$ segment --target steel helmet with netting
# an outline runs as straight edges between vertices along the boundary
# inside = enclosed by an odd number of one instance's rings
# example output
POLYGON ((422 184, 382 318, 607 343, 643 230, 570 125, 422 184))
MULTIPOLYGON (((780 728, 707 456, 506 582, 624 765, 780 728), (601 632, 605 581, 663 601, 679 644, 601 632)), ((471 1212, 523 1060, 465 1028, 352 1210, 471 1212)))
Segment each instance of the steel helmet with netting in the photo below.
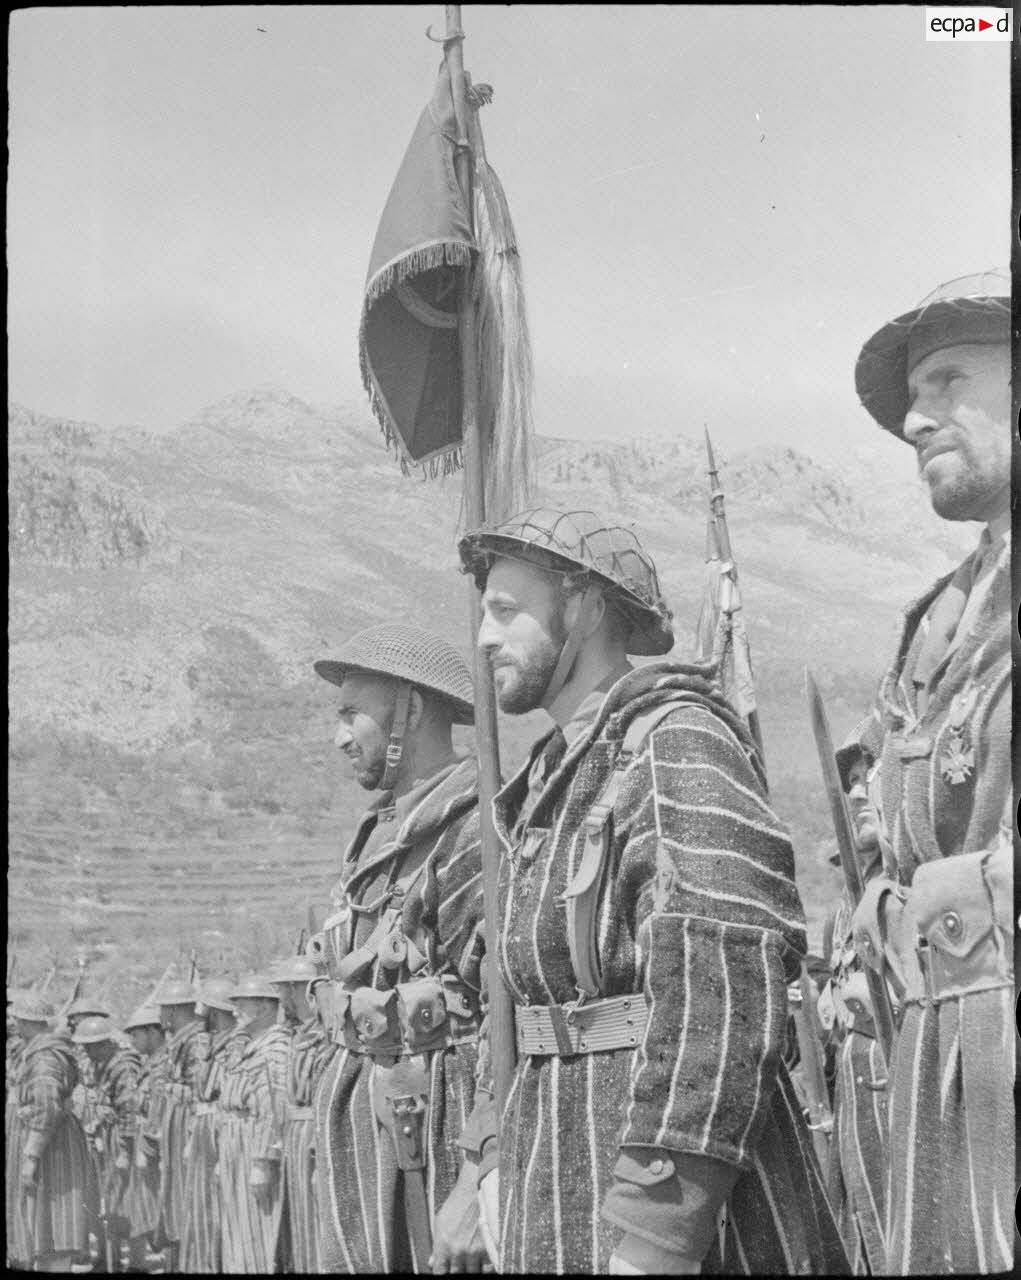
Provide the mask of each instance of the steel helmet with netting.
POLYGON ((349 671, 393 678, 411 684, 444 700, 453 710, 455 723, 470 724, 474 722, 473 688, 470 670, 462 655, 444 638, 416 626, 403 623, 385 623, 368 628, 351 637, 333 659, 316 661, 313 666, 317 674, 333 684, 341 685, 349 671))
POLYGON ((192 984, 182 979, 174 979, 165 983, 154 998, 152 1002, 162 1007, 189 1005, 193 1005, 197 1002, 198 996, 196 991, 192 984))
POLYGON ((1000 268, 977 274, 958 278, 939 286, 910 311, 884 325, 864 343, 855 368, 855 386, 862 404, 882 427, 904 440, 903 425, 909 408, 908 377, 910 370, 930 353, 954 345, 1011 343, 1011 280, 1008 272, 1000 268))
POLYGON ((144 1004, 136 1008, 124 1025, 125 1031, 150 1027, 161 1027, 160 1010, 152 1004, 144 1004))
POLYGON ((91 1015, 85 1017, 79 1022, 71 1036, 72 1042, 84 1045, 104 1042, 114 1040, 115 1030, 108 1017, 91 1015))
POLYGON ((209 979, 200 985, 196 1010, 199 1014, 203 1014, 209 1009, 214 1009, 230 1013, 237 1013, 231 1001, 231 994, 236 985, 233 979, 226 977, 218 977, 209 979))
POLYGON ((250 973, 241 978, 231 993, 231 998, 234 1002, 250 999, 258 999, 279 1000, 279 993, 274 987, 269 977, 262 973, 250 973))
POLYGON ((74 1001, 67 1010, 65 1017, 70 1018, 80 1018, 86 1016, 92 1016, 107 1017, 111 1016, 111 1010, 100 1000, 94 996, 81 996, 74 1001))
POLYGON ((602 585, 607 600, 629 625, 625 649, 633 655, 663 655, 673 648, 672 615, 661 592, 654 563, 632 530, 608 524, 595 513, 587 510, 565 512, 538 508, 520 512, 497 526, 471 531, 460 539, 458 548, 464 571, 472 574, 480 590, 484 590, 490 567, 497 557, 529 561, 548 571, 588 575, 602 585))

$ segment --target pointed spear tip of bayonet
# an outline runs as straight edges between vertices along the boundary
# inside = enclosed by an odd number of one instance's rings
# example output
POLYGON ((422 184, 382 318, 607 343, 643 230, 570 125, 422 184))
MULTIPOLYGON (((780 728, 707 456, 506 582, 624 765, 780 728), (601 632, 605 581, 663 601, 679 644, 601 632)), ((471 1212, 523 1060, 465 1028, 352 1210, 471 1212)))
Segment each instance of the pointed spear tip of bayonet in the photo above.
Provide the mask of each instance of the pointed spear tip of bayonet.
POLYGON ((707 424, 704 424, 704 435, 708 466, 710 473, 715 473, 716 469, 715 459, 707 424))

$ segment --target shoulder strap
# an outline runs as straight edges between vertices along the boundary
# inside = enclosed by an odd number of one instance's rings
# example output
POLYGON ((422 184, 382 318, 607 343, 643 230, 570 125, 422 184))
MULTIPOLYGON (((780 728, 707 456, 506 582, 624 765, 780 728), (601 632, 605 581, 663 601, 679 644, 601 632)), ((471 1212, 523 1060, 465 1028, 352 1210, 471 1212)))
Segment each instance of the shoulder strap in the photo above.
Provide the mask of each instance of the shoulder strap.
POLYGON ((597 944, 598 905, 611 843, 613 809, 627 769, 648 738, 669 713, 696 699, 680 694, 635 716, 627 727, 613 770, 602 791, 589 810, 584 821, 585 841, 578 869, 565 892, 568 943, 578 991, 586 999, 600 995, 602 976, 597 944))

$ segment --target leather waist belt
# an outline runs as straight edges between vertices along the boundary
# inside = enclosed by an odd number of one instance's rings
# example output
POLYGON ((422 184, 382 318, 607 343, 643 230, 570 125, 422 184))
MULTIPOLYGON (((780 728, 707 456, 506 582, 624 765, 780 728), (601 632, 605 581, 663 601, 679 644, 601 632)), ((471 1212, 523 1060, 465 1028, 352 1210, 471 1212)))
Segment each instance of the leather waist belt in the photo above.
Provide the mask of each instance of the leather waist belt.
POLYGON ((314 1120, 314 1107, 310 1105, 306 1106, 289 1105, 287 1109, 287 1120, 314 1120))
POLYGON ((214 1101, 202 1101, 194 1104, 193 1114, 197 1117, 204 1115, 216 1114, 220 1109, 218 1104, 214 1101))
POLYGON ((637 1047, 643 1037, 650 1013, 643 994, 589 1000, 579 1006, 513 1006, 519 1052, 524 1055, 553 1055, 566 1056, 637 1047))

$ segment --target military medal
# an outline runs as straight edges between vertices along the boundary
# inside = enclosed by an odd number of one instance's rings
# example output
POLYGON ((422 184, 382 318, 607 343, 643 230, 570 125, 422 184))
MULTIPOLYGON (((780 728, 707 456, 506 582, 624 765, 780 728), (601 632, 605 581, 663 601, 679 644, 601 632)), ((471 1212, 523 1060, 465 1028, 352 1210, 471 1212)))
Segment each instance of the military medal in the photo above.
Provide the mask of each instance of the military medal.
POLYGON ((951 710, 949 731, 946 743, 946 749, 940 760, 941 773, 944 780, 951 785, 963 784, 971 777, 975 764, 974 750, 964 737, 964 725, 975 704, 981 689, 973 688, 955 697, 951 710))
POLYGON ((946 752, 940 759, 941 772, 944 780, 952 785, 966 782, 972 773, 975 761, 973 748, 965 743, 958 731, 953 731, 948 737, 946 752))

